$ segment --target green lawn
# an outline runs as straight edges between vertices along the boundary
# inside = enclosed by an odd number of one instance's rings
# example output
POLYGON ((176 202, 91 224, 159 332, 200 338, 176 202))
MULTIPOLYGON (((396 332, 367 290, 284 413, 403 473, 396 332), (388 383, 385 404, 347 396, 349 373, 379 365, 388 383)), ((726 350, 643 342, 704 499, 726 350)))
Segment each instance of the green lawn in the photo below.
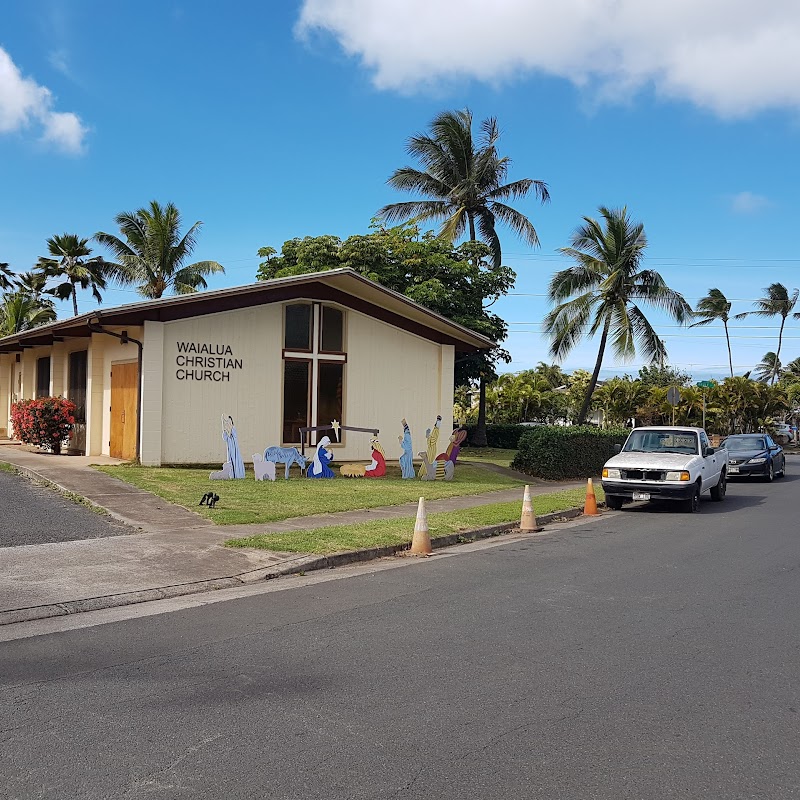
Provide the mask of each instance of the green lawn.
MULTIPOLYGON (((360 524, 335 526, 313 530, 259 535, 226 541, 228 547, 245 547, 284 552, 311 553, 326 555, 344 551, 411 542, 414 526, 414 517, 404 519, 382 520, 360 524)), ((521 500, 517 502, 494 503, 460 511, 435 513, 428 516, 429 531, 432 538, 466 530, 474 529, 518 520, 521 512, 521 500)), ((582 488, 555 492, 534 497, 534 508, 537 516, 576 507, 583 507, 586 491, 582 488)), ((598 487, 597 491, 598 501, 603 499, 602 490, 598 487)))
POLYGON ((473 448, 467 447, 460 451, 459 458, 468 461, 472 461, 480 463, 489 463, 504 467, 510 467, 511 462, 518 451, 513 449, 489 448, 473 448))
POLYGON ((279 478, 274 482, 256 482, 250 469, 245 480, 209 481, 209 469, 160 468, 131 466, 96 466, 99 470, 203 515, 218 524, 256 524, 282 520, 293 517, 402 504, 416 500, 423 495, 428 500, 483 493, 520 486, 521 482, 472 465, 458 464, 453 481, 401 480, 399 467, 389 465, 385 479, 349 479, 338 477, 332 480, 316 480, 293 476, 288 482, 283 479, 283 465, 278 466, 279 478), (222 498, 215 510, 198 505, 201 496, 212 489, 222 498))

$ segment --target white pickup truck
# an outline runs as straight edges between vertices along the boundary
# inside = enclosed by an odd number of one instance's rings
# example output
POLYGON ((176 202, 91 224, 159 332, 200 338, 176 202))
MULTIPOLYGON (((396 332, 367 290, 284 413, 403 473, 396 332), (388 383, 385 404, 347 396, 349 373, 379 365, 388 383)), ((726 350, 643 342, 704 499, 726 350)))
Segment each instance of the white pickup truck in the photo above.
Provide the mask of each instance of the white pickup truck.
POLYGON ((602 482, 607 506, 612 509, 620 509, 625 501, 673 500, 680 501, 683 510, 690 513, 698 511, 700 494, 709 490, 712 500, 721 501, 726 496, 728 456, 726 448, 712 448, 703 428, 672 426, 653 426, 633 429, 620 452, 607 462, 602 471, 602 482))

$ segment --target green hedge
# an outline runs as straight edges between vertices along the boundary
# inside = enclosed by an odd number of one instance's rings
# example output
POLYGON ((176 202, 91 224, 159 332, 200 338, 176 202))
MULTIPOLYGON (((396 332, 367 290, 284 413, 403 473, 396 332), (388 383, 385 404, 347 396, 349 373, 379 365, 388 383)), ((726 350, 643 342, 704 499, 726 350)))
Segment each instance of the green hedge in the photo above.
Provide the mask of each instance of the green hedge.
POLYGON ((546 479, 586 478, 599 476, 605 462, 615 454, 614 445, 624 443, 630 430, 623 429, 601 429, 590 426, 537 426, 526 430, 519 442, 519 450, 511 466, 515 469, 530 475, 546 479))
MULTIPOLYGON (((513 449, 517 449, 520 438, 525 432, 531 430, 530 426, 514 424, 489 424, 487 427, 487 446, 492 448, 513 449)), ((468 437, 467 441, 471 443, 474 434, 477 427, 476 425, 467 425, 468 437)))

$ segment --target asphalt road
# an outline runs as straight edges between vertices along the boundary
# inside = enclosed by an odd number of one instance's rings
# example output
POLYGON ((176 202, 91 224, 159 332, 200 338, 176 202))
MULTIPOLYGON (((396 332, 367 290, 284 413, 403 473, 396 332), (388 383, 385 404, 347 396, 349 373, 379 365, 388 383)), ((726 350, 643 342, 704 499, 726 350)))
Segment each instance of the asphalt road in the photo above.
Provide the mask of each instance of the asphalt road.
POLYGON ((167 614, 0 644, 0 786, 8 798, 300 798, 307 799, 372 798, 604 800, 800 798, 800 538, 796 509, 800 475, 772 484, 735 484, 722 505, 705 500, 696 516, 634 508, 568 529, 459 556, 440 556, 399 568, 167 614))
POLYGON ((0 547, 52 543, 125 534, 131 534, 131 529, 106 516, 95 513, 91 509, 68 500, 52 490, 35 484, 23 477, 0 470, 0 547))

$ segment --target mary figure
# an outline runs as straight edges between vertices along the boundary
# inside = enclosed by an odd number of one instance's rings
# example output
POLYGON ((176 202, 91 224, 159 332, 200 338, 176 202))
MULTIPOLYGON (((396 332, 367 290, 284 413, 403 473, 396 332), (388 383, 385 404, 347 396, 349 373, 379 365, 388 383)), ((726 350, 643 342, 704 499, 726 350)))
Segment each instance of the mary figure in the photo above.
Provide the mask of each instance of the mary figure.
POLYGON ((306 473, 307 477, 312 478, 333 478, 336 476, 329 466, 333 458, 333 452, 325 448, 332 442, 328 436, 323 436, 318 445, 313 460, 306 473))
POLYGON ((227 451, 227 459, 231 466, 232 478, 238 479, 245 478, 245 469, 244 464, 239 447, 236 429, 232 417, 224 415, 222 419, 223 427, 222 435, 226 445, 227 451))

